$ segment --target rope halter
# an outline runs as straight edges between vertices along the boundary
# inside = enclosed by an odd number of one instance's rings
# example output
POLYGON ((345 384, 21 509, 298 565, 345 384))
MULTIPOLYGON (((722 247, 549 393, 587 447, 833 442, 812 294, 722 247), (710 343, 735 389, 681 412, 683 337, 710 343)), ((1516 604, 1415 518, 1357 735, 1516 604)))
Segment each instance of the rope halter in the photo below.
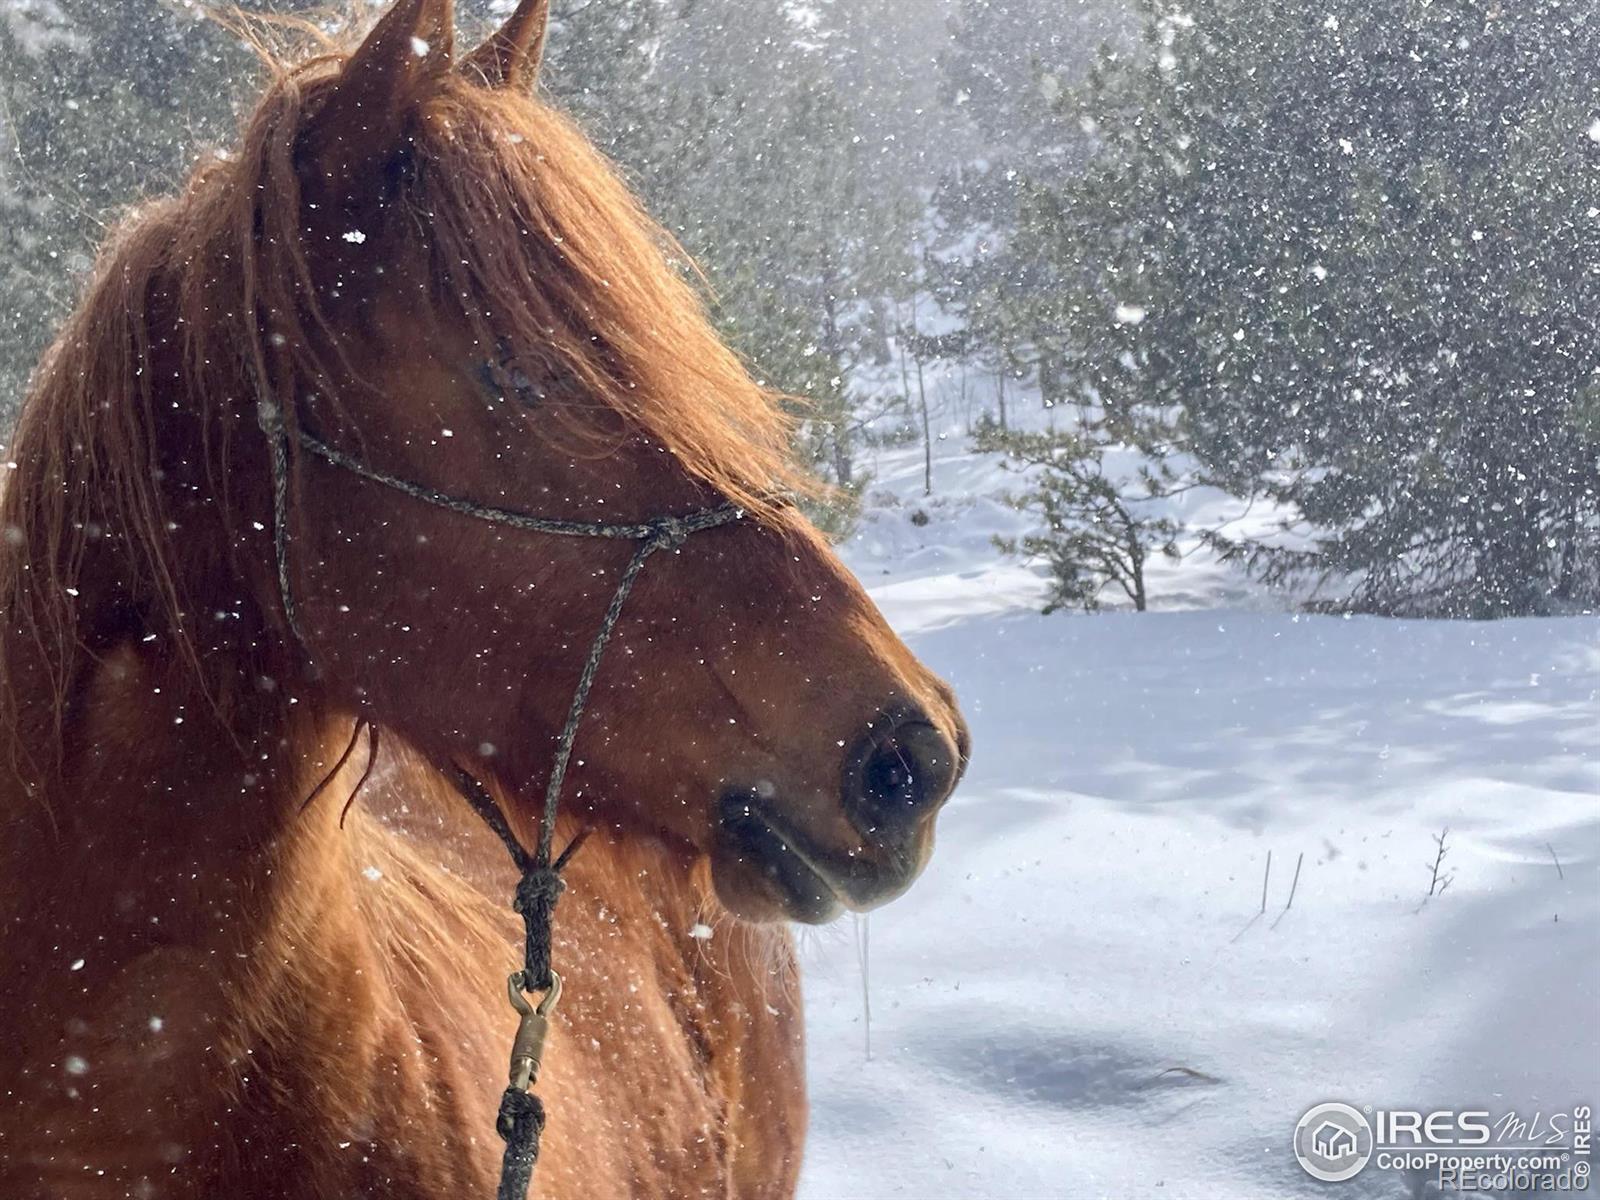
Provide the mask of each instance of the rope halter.
MULTIPOLYGON (((516 837, 499 806, 479 781, 457 765, 452 783, 505 846, 521 876, 513 903, 525 926, 523 968, 509 977, 507 990, 520 1021, 511 1057, 510 1079, 501 1101, 497 1130, 505 1144, 497 1200, 526 1200, 546 1118, 541 1101, 530 1090, 538 1077, 550 1017, 561 994, 561 979, 550 966, 554 908, 565 887, 562 871, 590 832, 580 833, 558 858, 552 858, 555 823, 572 749, 602 657, 635 582, 650 558, 659 551, 675 551, 694 535, 738 522, 746 513, 731 501, 681 516, 667 515, 636 523, 577 522, 477 503, 386 473, 323 442, 297 425, 292 440, 302 449, 329 464, 422 503, 480 521, 542 535, 626 541, 637 543, 593 640, 556 745, 535 849, 530 853, 516 837), (542 996, 536 1006, 525 998, 535 992, 542 996)), ((262 387, 258 400, 258 422, 269 443, 273 490, 274 544, 278 587, 286 623, 309 657, 311 652, 299 621, 290 572, 290 495, 291 435, 280 410, 262 387)))

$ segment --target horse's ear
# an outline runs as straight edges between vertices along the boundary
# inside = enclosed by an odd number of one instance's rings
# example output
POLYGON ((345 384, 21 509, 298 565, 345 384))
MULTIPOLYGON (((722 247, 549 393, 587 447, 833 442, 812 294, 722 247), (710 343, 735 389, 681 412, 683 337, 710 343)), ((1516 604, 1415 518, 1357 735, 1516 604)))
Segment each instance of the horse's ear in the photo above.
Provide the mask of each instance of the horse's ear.
POLYGON ((398 0, 344 65, 324 104, 314 115, 301 140, 301 159, 319 176, 317 184, 342 198, 354 197, 401 150, 409 112, 431 83, 451 70, 454 46, 454 0, 398 0))
POLYGON ((531 87, 536 79, 542 60, 549 15, 549 0, 523 0, 503 26, 463 61, 462 70, 492 87, 531 87))

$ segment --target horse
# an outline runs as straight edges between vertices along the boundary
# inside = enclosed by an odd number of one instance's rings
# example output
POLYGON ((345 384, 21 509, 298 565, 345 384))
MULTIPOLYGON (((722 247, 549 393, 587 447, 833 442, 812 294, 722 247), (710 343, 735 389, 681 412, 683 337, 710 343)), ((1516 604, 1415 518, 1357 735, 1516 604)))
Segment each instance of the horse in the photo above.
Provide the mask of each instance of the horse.
POLYGON ((929 859, 937 815, 967 763, 969 736, 950 689, 914 658, 801 512, 784 408, 717 337, 681 257, 596 150, 534 91, 548 23, 545 0, 523 0, 483 46, 456 54, 452 0, 397 0, 358 45, 275 63, 232 151, 199 164, 181 194, 138 209, 103 250, 83 299, 36 370, 9 450, 0 526, 0 1197, 442 1198, 492 1194, 502 1158, 495 1117, 515 1015, 505 1003, 522 931, 507 907, 519 874, 462 790, 467 779, 523 847, 537 842, 550 781, 559 793, 558 846, 593 831, 568 867, 550 951, 565 980, 538 1087, 551 1112, 534 1189, 544 1197, 783 1197, 794 1193, 807 1119, 791 925, 868 909, 904 893, 929 859), (645 528, 646 546, 550 533, 600 525, 645 528))

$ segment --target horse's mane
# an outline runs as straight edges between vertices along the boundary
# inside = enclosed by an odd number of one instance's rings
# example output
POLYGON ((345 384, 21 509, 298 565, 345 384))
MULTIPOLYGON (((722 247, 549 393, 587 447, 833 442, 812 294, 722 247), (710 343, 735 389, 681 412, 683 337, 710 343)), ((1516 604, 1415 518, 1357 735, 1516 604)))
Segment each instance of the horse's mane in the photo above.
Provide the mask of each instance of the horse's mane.
MULTIPOLYGON (((155 412, 186 409, 201 432, 196 469, 225 525, 247 519, 230 506, 230 480, 265 477, 267 449, 253 429, 258 380, 280 395, 314 389, 325 396, 339 372, 325 348, 338 345, 314 287, 295 160, 303 129, 329 95, 345 55, 325 52, 294 66, 271 62, 265 94, 245 124, 236 151, 197 167, 183 194, 135 212, 102 254, 88 291, 37 370, 16 429, 0 515, 0 730, 34 760, 59 758, 67 707, 108 604, 128 610, 207 686, 194 627, 214 597, 183 594, 195 552, 163 487, 155 412), (39 700, 54 698, 41 722, 39 700)), ((620 414, 670 451, 690 473, 757 511, 774 486, 794 486, 782 411, 715 334, 668 238, 644 213, 617 175, 570 122, 531 97, 452 75, 438 82, 413 119, 396 235, 429 264, 436 303, 456 303, 488 356, 502 343, 577 386, 610 421, 592 424, 597 448, 620 414)), ((237 563, 206 562, 217 587, 239 596, 237 563)))

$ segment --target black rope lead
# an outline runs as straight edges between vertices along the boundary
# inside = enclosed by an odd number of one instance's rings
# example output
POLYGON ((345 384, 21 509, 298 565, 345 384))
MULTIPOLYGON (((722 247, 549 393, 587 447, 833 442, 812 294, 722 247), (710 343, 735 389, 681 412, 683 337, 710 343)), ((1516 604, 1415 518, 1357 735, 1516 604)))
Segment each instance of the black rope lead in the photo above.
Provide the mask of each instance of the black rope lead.
POLYGON ((541 1100, 531 1092, 509 1085, 502 1096, 496 1128, 505 1143, 500 1184, 497 1193, 497 1200, 525 1200, 540 1150, 540 1141, 546 1122, 546 1114, 541 1100))
POLYGON ((497 1200, 526 1200, 546 1123, 544 1104, 530 1090, 538 1078, 550 1020, 561 993, 561 979, 551 968, 554 909, 566 886, 561 873, 592 831, 582 830, 555 861, 550 863, 542 850, 530 854, 517 839, 498 804, 478 780, 458 765, 453 776, 457 789, 503 843, 520 873, 513 907, 524 920, 524 968, 508 977, 508 993, 511 1005, 521 1016, 511 1054, 508 1084, 501 1098, 495 1129, 505 1144, 497 1200), (528 1001, 529 993, 543 994, 536 1007, 528 1001))
POLYGON ((498 804, 478 780, 458 764, 454 773, 454 784, 462 796, 504 844, 520 875, 512 907, 523 919, 525 929, 524 968, 511 978, 521 993, 548 993, 556 985, 550 963, 554 909, 566 886, 562 872, 593 831, 587 828, 578 833, 553 863, 546 859, 543 850, 530 854, 517 839, 498 804))
POLYGON ((524 967, 521 975, 527 991, 545 992, 554 985, 551 965, 551 937, 543 931, 552 929, 555 907, 559 896, 565 889, 565 883, 554 868, 536 868, 522 875, 511 907, 523 918, 525 929, 524 967))

